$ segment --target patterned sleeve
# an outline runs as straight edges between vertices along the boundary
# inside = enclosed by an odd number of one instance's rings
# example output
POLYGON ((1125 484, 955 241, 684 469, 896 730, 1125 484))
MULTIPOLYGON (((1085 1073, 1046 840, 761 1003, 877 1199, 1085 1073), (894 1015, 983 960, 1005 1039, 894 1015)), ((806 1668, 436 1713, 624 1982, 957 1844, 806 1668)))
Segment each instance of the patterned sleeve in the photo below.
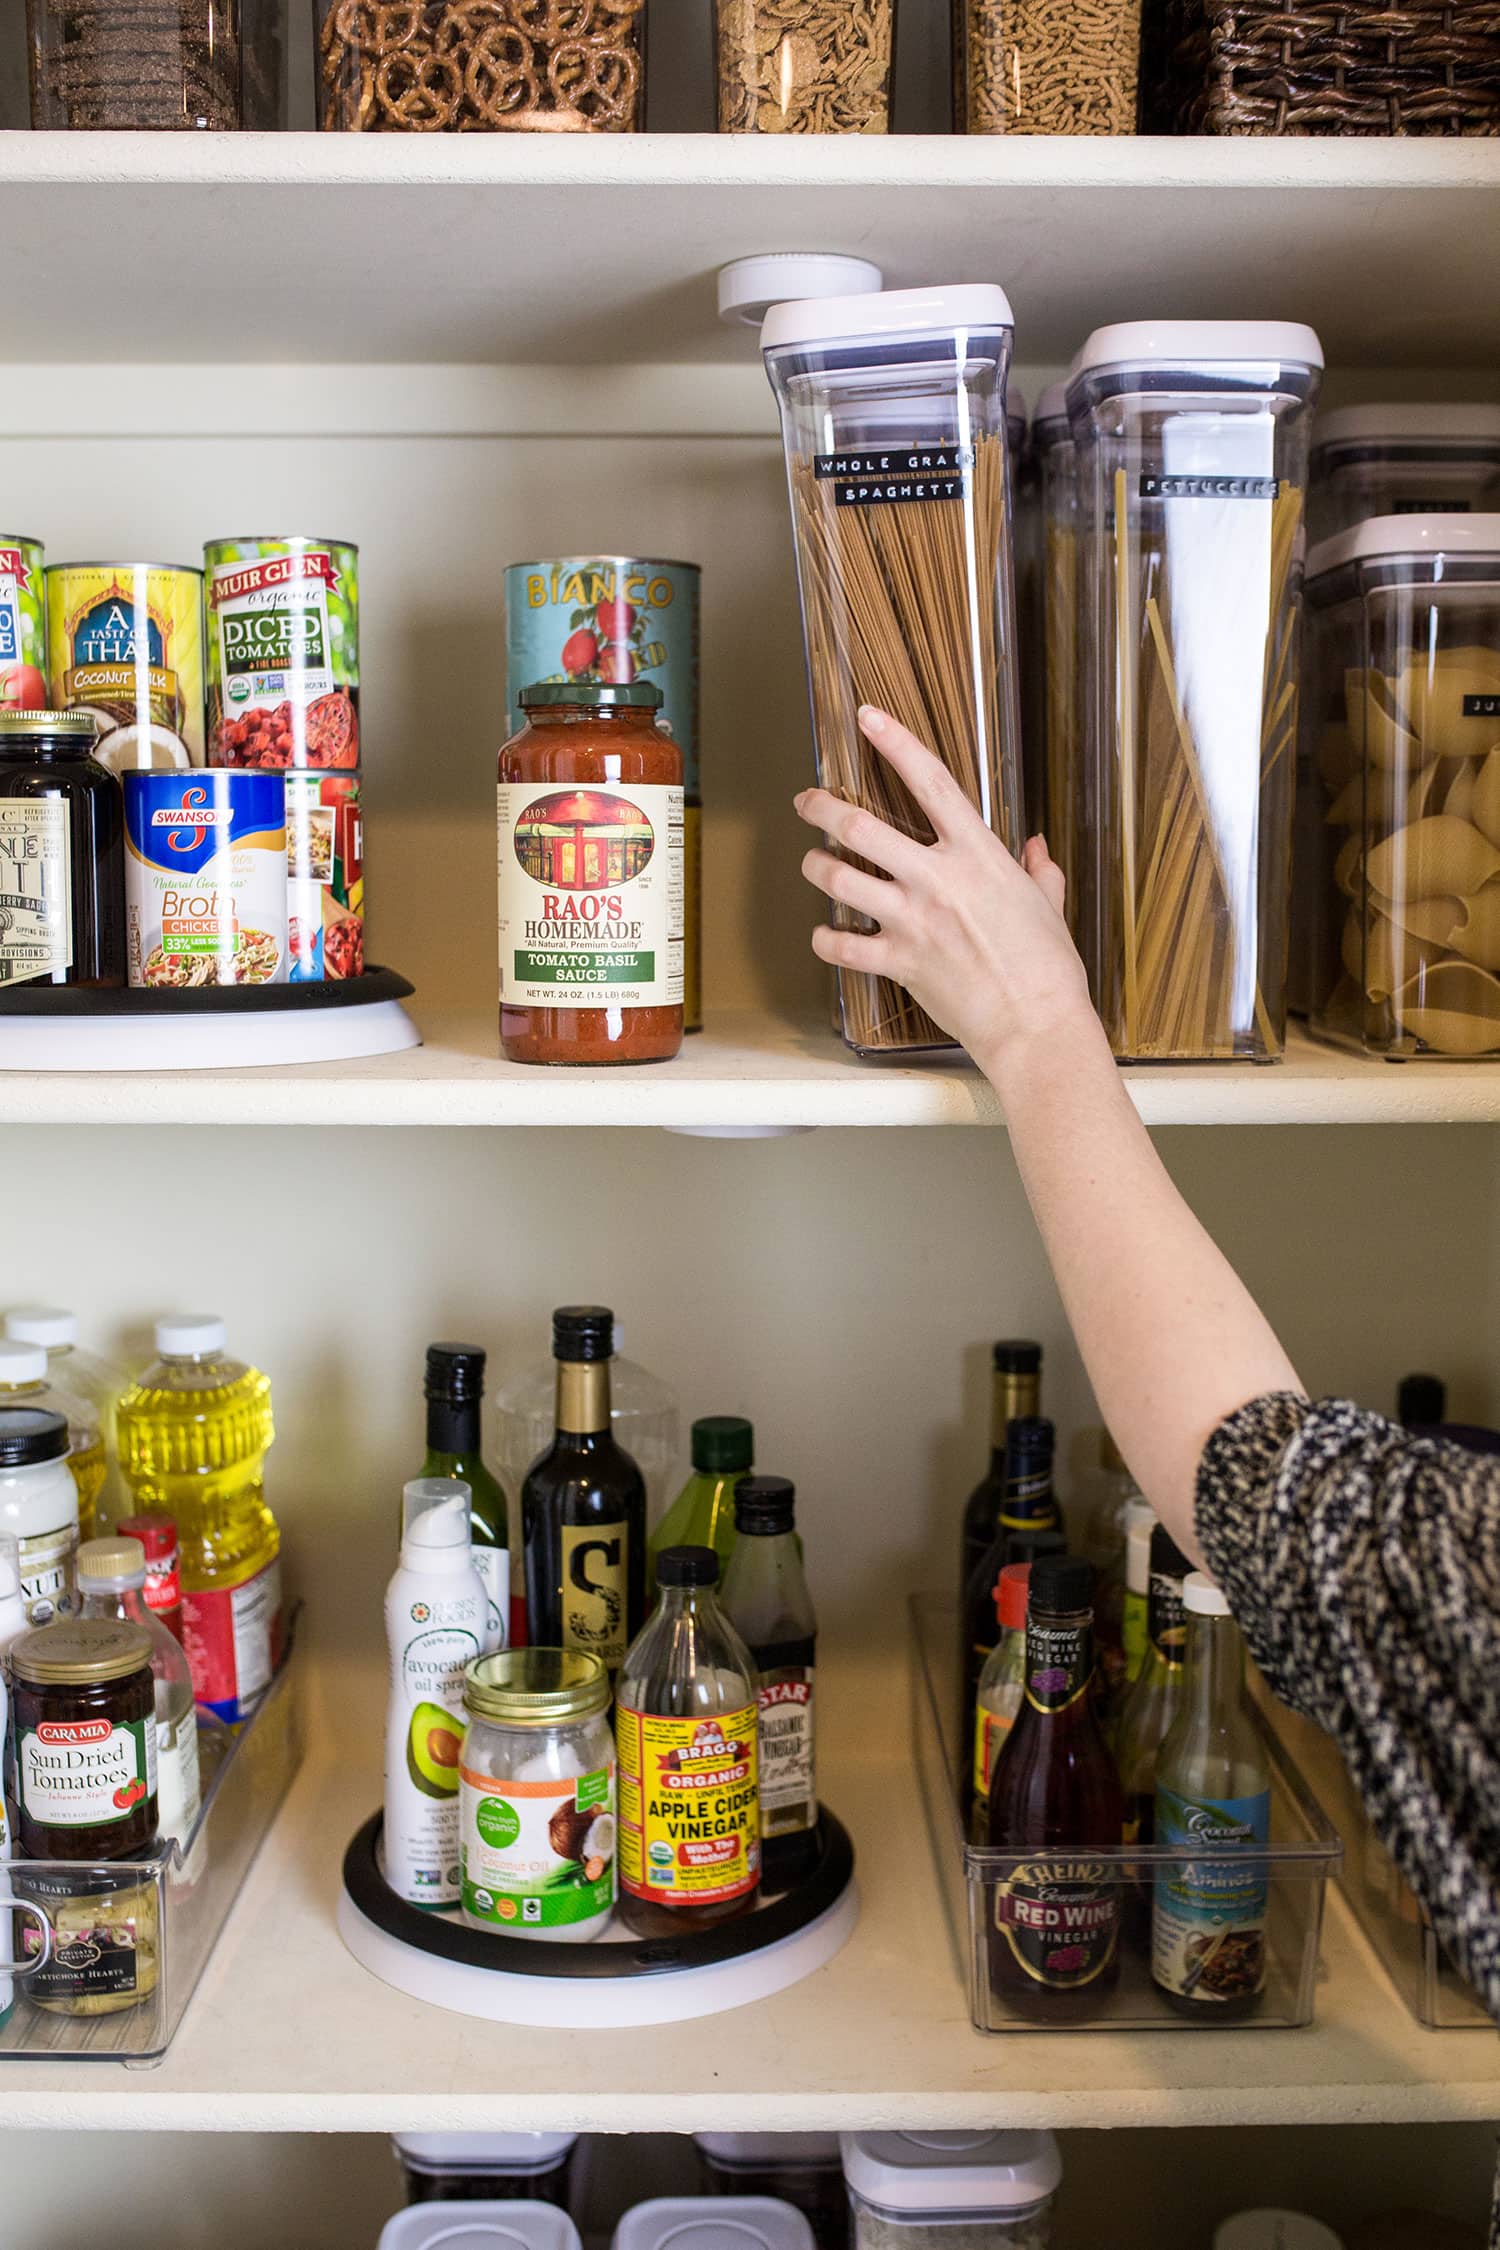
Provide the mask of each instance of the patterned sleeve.
POLYGON ((1258 1662, 1277 1693, 1336 1738, 1375 1827, 1455 1958, 1492 2013, 1500 2014, 1500 1460, 1406 1430, 1350 1403, 1276 1394, 1254 1401, 1221 1424, 1206 1445, 1197 1479, 1196 1522, 1201 1545, 1258 1662))

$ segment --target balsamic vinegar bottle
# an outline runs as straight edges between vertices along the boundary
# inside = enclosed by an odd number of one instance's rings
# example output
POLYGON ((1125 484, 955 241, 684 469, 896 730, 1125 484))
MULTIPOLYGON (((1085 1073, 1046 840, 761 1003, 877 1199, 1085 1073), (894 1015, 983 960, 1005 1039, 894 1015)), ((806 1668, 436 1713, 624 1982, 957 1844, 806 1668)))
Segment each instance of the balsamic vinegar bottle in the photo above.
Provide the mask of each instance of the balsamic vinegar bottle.
POLYGON ((996 1532, 1004 1495, 1007 1428, 1011 1420, 1038 1414, 1040 1406, 1041 1345, 1029 1339, 1003 1339, 992 1345, 993 1373, 990 1469, 970 1495, 963 1514, 959 1584, 961 1595, 996 1532))
POLYGON ((746 1475, 734 1495, 737 1540, 723 1578, 722 1609, 749 1648, 758 1671, 762 1885, 769 1892, 782 1892, 808 1877, 818 1860, 818 1805, 815 1758, 815 1675, 817 1626, 795 1529, 795 1488, 787 1479, 746 1475))
POLYGON ((600 1656, 614 1681, 627 1647, 645 1621, 646 1495, 641 1471, 612 1435, 610 1381, 614 1319, 610 1309, 596 1306, 561 1307, 553 1315, 553 1354, 557 1364, 556 1432, 552 1443, 528 1471, 521 1494, 529 1641, 532 1645, 579 1648, 600 1656))

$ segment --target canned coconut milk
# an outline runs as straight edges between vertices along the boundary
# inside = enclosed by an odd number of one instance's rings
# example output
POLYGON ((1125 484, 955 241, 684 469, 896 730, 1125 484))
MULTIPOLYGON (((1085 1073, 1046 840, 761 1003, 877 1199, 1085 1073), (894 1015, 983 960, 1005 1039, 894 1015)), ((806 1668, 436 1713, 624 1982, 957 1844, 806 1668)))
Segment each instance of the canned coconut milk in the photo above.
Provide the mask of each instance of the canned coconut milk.
POLYGON ((507 699, 511 734, 526 722, 518 700, 524 687, 573 679, 623 683, 644 678, 662 690, 662 718, 682 750, 685 794, 685 1029, 701 1029, 701 801, 699 768, 700 568, 685 562, 603 555, 516 563, 506 571, 507 699))
POLYGON ((121 775, 130 770, 175 770, 203 764, 203 661, 201 572, 189 567, 147 563, 71 563, 46 568, 46 628, 54 701, 59 708, 89 707, 99 718, 100 736, 92 755, 121 775))
POLYGON ((123 776, 126 831, 127 978, 131 986, 175 990, 288 981, 288 894, 284 782, 281 775, 207 771, 190 775, 130 772, 123 776))
POLYGON ((356 769, 360 763, 358 552, 348 542, 290 535, 282 537, 213 540, 205 548, 208 758, 214 766, 284 769, 356 769))
POLYGON ((290 982, 335 981, 362 975, 364 966, 361 782, 357 773, 296 773, 285 776, 290 982))
POLYGON ((42 544, 23 535, 0 533, 0 708, 46 709, 47 703, 44 560, 42 544))

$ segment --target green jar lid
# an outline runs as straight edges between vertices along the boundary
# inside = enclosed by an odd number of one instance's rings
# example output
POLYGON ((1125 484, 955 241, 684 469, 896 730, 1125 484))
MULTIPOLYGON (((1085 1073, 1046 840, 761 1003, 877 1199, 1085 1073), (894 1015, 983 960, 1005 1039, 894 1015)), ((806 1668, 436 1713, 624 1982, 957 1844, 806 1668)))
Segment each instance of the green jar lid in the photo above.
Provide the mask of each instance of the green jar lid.
POLYGON ((466 1669, 464 1703, 470 1716, 511 1725, 538 1727, 572 1722, 605 1710, 610 1700, 609 1676, 601 1658, 585 1651, 538 1646, 503 1651, 471 1662, 466 1669))
POLYGON ((522 689, 517 700, 523 710, 564 706, 599 708, 627 707, 658 710, 663 700, 661 690, 648 680, 614 683, 592 680, 578 680, 567 682, 543 682, 522 689))
POLYGON ((691 1428, 691 1458, 693 1469, 708 1473, 748 1472, 753 1464, 753 1426, 748 1419, 732 1416, 710 1416, 695 1421, 691 1428))

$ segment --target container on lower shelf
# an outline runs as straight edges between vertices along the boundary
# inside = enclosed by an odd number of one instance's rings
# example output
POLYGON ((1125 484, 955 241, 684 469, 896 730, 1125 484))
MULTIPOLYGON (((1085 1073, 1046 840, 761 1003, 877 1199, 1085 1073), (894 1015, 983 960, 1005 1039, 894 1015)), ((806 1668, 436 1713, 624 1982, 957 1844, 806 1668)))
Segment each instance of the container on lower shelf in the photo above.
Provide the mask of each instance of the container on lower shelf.
POLYGON ((1338 1871, 1343 1851, 1338 1835, 1271 1733, 1266 1744, 1271 1777, 1271 1844, 1264 1852, 1219 1845, 1186 1854, 1133 1845, 1093 1850, 1000 1850, 967 1843, 960 1807, 965 1771, 952 1725, 956 1704, 957 1605, 945 1595, 912 1596, 914 1735, 919 1780, 944 1899, 976 2029, 991 2032, 1019 2030, 1296 2027, 1313 2020, 1319 1938, 1327 1879, 1338 1871), (1050 1994, 1031 2012, 1016 2004, 1017 1977, 997 1992, 991 1978, 991 1945, 1053 1914, 1087 1915, 1097 1911, 1119 1917, 1118 1975, 1099 1979, 1095 2003, 1082 1991, 1065 1992, 1066 2013, 1049 2010, 1050 1994), (1175 2005, 1153 1980, 1150 1963, 1151 1896, 1162 1879, 1188 1882, 1200 1897, 1232 1874, 1240 1893, 1264 1891, 1253 1907, 1225 1925, 1223 1954, 1212 1941, 1204 1948, 1196 2002, 1175 2005), (1244 1990, 1239 1968, 1263 1952, 1263 1975, 1257 1995, 1244 1990), (1214 1978, 1215 1962, 1231 1963, 1233 1978, 1214 1978))
POLYGON ((16 2005, 0 2025, 0 2058, 105 2059, 138 2065, 159 2062, 182 2020, 205 1964, 300 1763, 303 1747, 297 1679, 289 1652, 257 1710, 236 1735, 207 1715, 200 1716, 200 1762, 205 1786, 201 1810, 184 1849, 169 1843, 136 1860, 108 1863, 13 1860, 0 1873, 13 1914, 16 2005), (62 1956, 92 2013, 62 2013, 30 1999, 28 1961, 42 1953, 40 1916, 47 1920, 47 1951, 54 1963, 62 1956))
POLYGON ((705 2131, 694 2135, 705 2191, 720 2197, 771 2196, 798 2209, 810 2224, 819 2250, 848 2250, 849 2216, 838 2136, 832 2133, 705 2131))
POLYGON ((543 2202, 568 2211, 579 2135, 571 2132, 526 2132, 518 2133, 421 2133, 393 2135, 393 2145, 404 2176, 408 2203, 543 2202))
POLYGON ((390 2219, 381 2232, 379 2250, 581 2250, 580 2237, 571 2217, 548 2202, 496 2200, 450 2203, 432 2202, 411 2205, 390 2219))
POLYGON ((815 2250, 813 2234, 805 2215, 788 2203, 768 2196, 666 2197, 642 2201, 626 2212, 615 2229, 611 2250, 731 2250, 815 2250))

